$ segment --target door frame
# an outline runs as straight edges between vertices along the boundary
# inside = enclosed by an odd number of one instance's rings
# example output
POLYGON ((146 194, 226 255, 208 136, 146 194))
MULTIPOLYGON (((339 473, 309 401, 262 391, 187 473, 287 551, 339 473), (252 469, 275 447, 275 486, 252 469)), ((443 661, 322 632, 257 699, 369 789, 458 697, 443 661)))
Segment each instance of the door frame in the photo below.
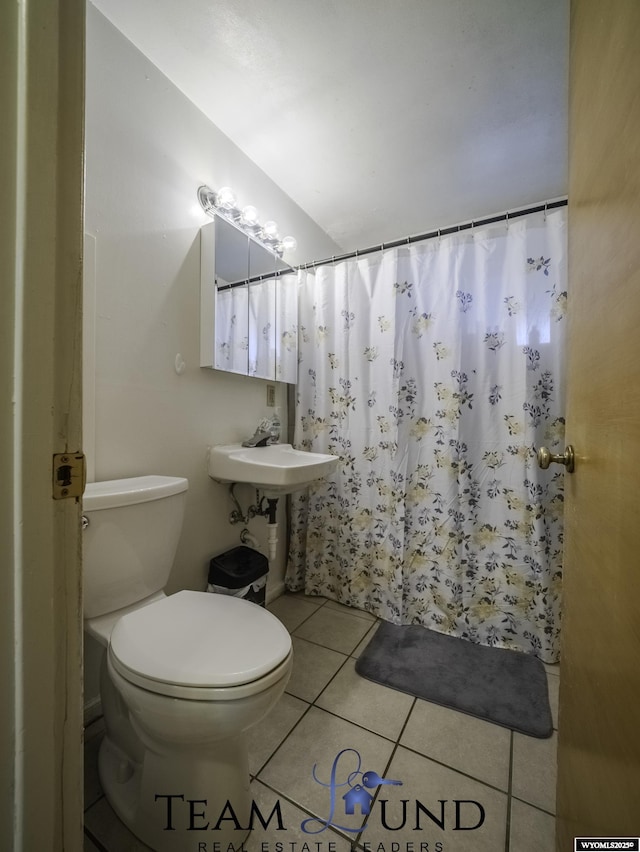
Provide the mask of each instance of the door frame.
POLYGON ((0 444, 4 487, 0 489, 0 538, 5 569, 0 576, 0 662, 3 691, 0 732, 0 824, 12 850, 44 849, 77 852, 82 849, 83 783, 82 715, 82 617, 80 500, 52 498, 53 454, 81 450, 82 243, 83 239, 85 0, 21 0, 0 4, 0 99, 3 119, 0 131, 0 279, 3 285, 3 306, 0 316, 0 444))

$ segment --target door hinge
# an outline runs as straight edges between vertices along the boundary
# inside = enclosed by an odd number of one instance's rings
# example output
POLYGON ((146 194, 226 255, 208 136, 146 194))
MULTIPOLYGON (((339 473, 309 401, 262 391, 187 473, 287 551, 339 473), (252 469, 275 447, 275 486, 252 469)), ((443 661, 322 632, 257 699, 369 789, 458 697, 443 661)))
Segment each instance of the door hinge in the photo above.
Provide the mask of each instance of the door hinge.
POLYGON ((84 453, 79 452, 74 453, 61 453, 53 455, 53 470, 52 493, 53 499, 80 498, 83 494, 86 482, 86 466, 84 453))

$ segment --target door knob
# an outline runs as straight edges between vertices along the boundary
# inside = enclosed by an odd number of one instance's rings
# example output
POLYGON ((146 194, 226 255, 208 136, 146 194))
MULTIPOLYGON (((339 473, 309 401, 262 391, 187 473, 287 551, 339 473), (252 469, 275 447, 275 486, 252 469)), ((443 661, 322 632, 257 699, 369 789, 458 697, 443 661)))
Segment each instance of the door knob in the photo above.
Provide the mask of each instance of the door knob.
POLYGON ((545 447, 541 447, 537 453, 537 459, 540 468, 547 469, 551 463, 556 463, 564 465, 568 473, 574 472, 575 466, 575 455, 573 445, 567 445, 563 454, 553 454, 545 447))

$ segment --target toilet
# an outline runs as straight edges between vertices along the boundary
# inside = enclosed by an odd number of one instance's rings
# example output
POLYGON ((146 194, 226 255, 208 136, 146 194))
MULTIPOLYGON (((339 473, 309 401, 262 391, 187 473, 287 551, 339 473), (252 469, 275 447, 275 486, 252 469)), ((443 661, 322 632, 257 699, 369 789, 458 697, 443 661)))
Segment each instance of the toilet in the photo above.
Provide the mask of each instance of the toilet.
POLYGON ((100 683, 105 730, 98 761, 100 778, 106 797, 121 820, 150 848, 159 852, 197 848, 196 839, 221 849, 239 846, 248 836, 251 812, 246 732, 269 712, 283 692, 291 672, 292 654, 290 634, 277 618, 263 608, 240 598, 186 590, 167 596, 163 590, 169 576, 181 531, 188 483, 183 477, 146 476, 87 484, 83 499, 84 629, 106 648, 100 683))

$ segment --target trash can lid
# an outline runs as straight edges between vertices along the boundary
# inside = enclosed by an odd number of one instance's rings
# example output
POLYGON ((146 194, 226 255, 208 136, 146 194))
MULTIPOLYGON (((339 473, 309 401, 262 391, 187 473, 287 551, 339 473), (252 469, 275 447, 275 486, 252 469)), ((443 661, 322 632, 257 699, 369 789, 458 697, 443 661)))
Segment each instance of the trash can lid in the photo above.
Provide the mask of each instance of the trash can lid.
POLYGON ((283 624, 266 609, 239 598, 192 591, 182 591, 123 616, 114 626, 110 639, 110 652, 120 664, 118 671, 127 678, 127 670, 149 680, 190 687, 213 687, 234 686, 252 682, 266 675, 286 659, 291 649, 291 638, 283 624))
POLYGON ((238 589, 249 585, 259 578, 267 574, 269 569, 268 558, 255 549, 244 546, 238 546, 232 549, 212 558, 209 565, 208 583, 232 589, 238 589))

